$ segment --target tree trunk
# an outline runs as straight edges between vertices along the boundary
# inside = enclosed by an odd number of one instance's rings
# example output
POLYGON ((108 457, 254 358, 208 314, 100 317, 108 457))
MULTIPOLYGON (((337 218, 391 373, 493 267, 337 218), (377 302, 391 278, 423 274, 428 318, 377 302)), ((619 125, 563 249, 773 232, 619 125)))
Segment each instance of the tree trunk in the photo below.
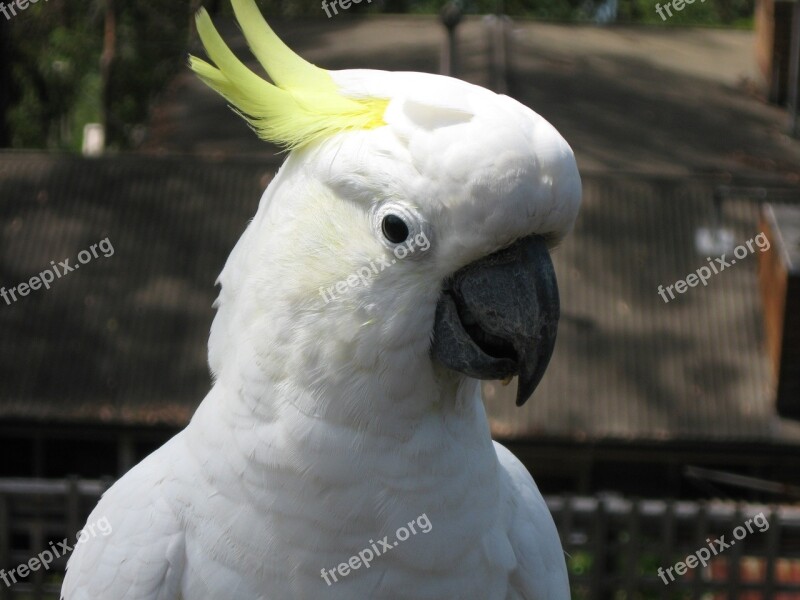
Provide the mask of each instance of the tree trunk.
POLYGON ((112 122, 111 108, 112 90, 112 81, 113 65, 116 53, 116 17, 114 0, 105 0, 104 38, 103 43, 103 48, 100 61, 101 89, 101 120, 107 140, 116 138, 111 132, 112 122))
POLYGON ((12 84, 11 69, 12 62, 11 51, 10 29, 7 20, 0 19, 0 147, 9 147, 11 144, 11 134, 8 114, 11 108, 11 88, 12 84))

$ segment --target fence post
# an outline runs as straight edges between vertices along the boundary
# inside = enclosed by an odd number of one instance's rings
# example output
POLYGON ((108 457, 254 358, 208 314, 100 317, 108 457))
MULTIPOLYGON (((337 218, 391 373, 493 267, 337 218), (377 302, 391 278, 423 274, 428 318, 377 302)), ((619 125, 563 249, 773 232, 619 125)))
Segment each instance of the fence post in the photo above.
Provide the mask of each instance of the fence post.
POLYGON ((736 600, 739 596, 739 587, 741 570, 741 544, 737 544, 732 532, 742 521, 742 509, 741 504, 737 501, 732 521, 729 531, 731 531, 730 544, 728 560, 728 600, 736 600))
MULTIPOLYGON (((665 502, 662 532, 661 561, 667 567, 674 564, 675 519, 674 508, 674 500, 670 499, 665 502)), ((659 587, 659 598, 664 599, 668 597, 668 586, 659 587)))
MULTIPOLYGON (((32 558, 44 549, 45 544, 44 539, 44 520, 40 517, 32 524, 31 531, 31 548, 30 557, 32 558)), ((32 572, 31 580, 33 589, 33 596, 35 600, 42 600, 44 580, 44 570, 40 568, 32 572)))
POLYGON ((457 35, 456 30, 463 17, 463 11, 459 2, 455 2, 451 1, 446 3, 440 11, 440 20, 444 26, 446 31, 446 36, 443 43, 442 52, 440 59, 440 74, 455 77, 457 77, 458 65, 457 35))
POLYGON ((67 528, 66 537, 69 538, 77 533, 81 525, 80 520, 80 486, 79 477, 72 475, 67 478, 67 491, 66 506, 67 510, 66 521, 67 528))
MULTIPOLYGON (((708 534, 708 510, 706 502, 701 502, 698 506, 695 525, 695 534, 700 546, 704 545, 708 534)), ((700 566, 693 573, 692 590, 691 594, 693 600, 700 600, 703 594, 704 588, 703 581, 704 567, 700 566)))
MULTIPOLYGON (((8 499, 5 494, 0 493, 0 568, 10 568, 10 523, 9 516, 8 499)), ((9 588, 4 583, 0 585, 0 600, 9 600, 10 596, 9 588)))
POLYGON ((604 498, 598 497, 594 519, 594 525, 592 549, 592 565, 590 585, 590 600, 601 600, 604 596, 607 573, 606 568, 607 516, 604 498))
POLYGON ((636 598, 637 586, 638 564, 640 557, 640 500, 637 498, 633 498, 630 504, 630 511, 627 517, 627 530, 628 538, 625 551, 626 557, 624 567, 624 589, 626 598, 631 599, 636 598))
POLYGON ((766 543, 765 562, 765 580, 764 597, 770 599, 775 597, 775 575, 781 535, 781 526, 780 513, 774 505, 770 507, 768 520, 769 526, 766 543))
POLYGON ((571 548, 571 535, 573 530, 574 514, 574 507, 573 509, 574 497, 571 495, 565 495, 563 498, 563 505, 562 512, 560 516, 561 528, 561 538, 564 551, 570 554, 571 548))

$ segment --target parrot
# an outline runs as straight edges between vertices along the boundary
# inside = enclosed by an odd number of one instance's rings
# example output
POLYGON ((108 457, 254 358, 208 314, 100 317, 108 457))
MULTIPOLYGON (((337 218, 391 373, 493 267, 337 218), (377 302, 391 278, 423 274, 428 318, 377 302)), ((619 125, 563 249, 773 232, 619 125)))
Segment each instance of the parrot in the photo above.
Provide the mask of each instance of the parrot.
POLYGON ((492 439, 480 381, 517 378, 517 405, 526 402, 540 382, 554 349, 561 304, 551 253, 574 227, 581 200, 581 181, 573 149, 549 122, 519 101, 458 79, 433 74, 357 69, 328 71, 303 60, 278 38, 252 0, 231 0, 237 22, 265 74, 257 74, 230 51, 204 8, 196 14, 197 29, 209 60, 189 56, 190 68, 243 118, 260 138, 280 146, 286 156, 222 269, 208 345, 212 386, 185 428, 124 475, 104 493, 86 523, 108 522, 110 533, 81 540, 70 557, 61 592, 62 600, 456 600, 569 600, 568 565, 553 517, 529 472, 510 451, 492 439))

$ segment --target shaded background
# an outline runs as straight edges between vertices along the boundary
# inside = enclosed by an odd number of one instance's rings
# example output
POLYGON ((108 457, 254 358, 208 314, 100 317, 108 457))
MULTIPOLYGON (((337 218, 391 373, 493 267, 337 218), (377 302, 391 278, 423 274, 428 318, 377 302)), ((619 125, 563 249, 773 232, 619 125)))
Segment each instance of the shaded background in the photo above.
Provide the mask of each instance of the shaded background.
MULTIPOLYGON (((793 5, 768 0, 696 2, 662 22, 652 0, 462 2, 463 17, 455 32, 455 76, 515 97, 553 123, 575 149, 584 184, 584 201, 574 234, 553 255, 561 291, 562 317, 556 352, 540 388, 522 410, 514 407, 515 386, 486 382, 484 396, 493 434, 520 456, 549 500, 568 551, 576 598, 656 597, 662 592, 654 570, 693 549, 709 532, 726 533, 761 502, 778 506, 769 516, 782 533, 756 538, 735 555, 735 569, 723 560, 671 589, 679 597, 800 598, 800 589, 778 587, 800 582, 800 424, 800 273, 800 142, 788 133, 793 5), (666 304, 657 292, 763 231, 770 236, 770 252, 755 251, 709 281, 666 304)), ((201 52, 192 25, 198 2, 48 0, 0 21, 0 235, 0 285, 8 289, 107 237, 115 249, 41 290, 0 305, 0 566, 17 564, 79 525, 101 489, 184 427, 211 384, 205 355, 216 277, 283 159, 186 69, 186 55, 201 52), (105 140, 91 143, 86 136, 99 132, 105 140)), ((443 2, 362 2, 328 19, 319 2, 259 2, 271 25, 294 50, 318 66, 440 72, 448 35, 439 18, 443 2)), ((257 69, 224 1, 206 4, 230 47, 257 69)), ((58 573, 38 573, 0 595, 57 589, 58 573)))

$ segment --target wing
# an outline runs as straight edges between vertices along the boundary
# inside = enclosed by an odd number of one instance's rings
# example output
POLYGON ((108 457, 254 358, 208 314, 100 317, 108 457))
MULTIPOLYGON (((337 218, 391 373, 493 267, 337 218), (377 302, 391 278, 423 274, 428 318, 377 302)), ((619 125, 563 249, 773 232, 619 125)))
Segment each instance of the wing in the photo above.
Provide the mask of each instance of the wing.
POLYGON ((166 496, 169 486, 169 448, 174 447, 173 440, 133 469, 108 490, 90 516, 69 561, 61 594, 62 600, 179 600, 181 583, 186 557, 184 533, 166 496))
POLYGON ((501 468, 505 473, 506 492, 505 497, 510 514, 509 538, 517 560, 517 566, 511 576, 508 600, 571 600, 564 552, 553 519, 543 498, 531 476, 517 458, 503 446, 495 442, 495 447, 501 468))

